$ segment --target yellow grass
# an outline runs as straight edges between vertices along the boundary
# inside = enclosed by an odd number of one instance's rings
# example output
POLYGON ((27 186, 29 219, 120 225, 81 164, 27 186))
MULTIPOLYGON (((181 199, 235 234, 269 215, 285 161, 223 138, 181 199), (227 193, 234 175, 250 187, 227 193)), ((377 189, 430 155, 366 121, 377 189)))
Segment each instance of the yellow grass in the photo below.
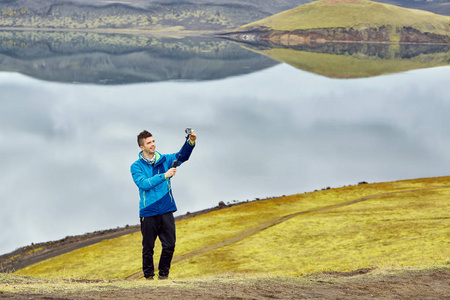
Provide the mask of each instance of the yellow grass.
POLYGON ((363 268, 377 268, 425 265, 435 262, 448 262, 450 258, 450 223, 448 213, 450 209, 450 192, 446 190, 432 190, 434 191, 414 192, 384 197, 346 207, 294 218, 239 242, 182 262, 177 265, 178 275, 195 276, 220 272, 255 273, 295 276, 324 271, 348 271, 363 268))
MULTIPOLYGON (((228 273, 244 273, 270 275, 296 276, 328 270, 343 271, 367 267, 380 268, 403 266, 425 266, 450 263, 450 187, 450 177, 440 177, 345 187, 246 203, 177 222, 177 247, 171 271, 171 278, 185 278, 195 276, 228 273), (277 224, 276 220, 293 213, 310 211, 321 208, 325 209, 298 215, 277 224), (181 256, 200 249, 209 250, 190 257, 181 256), (352 204, 347 202, 374 195, 372 199, 352 204), (237 240, 232 243, 226 241, 237 236, 237 240), (329 206, 348 203, 344 207, 329 206), (274 221, 274 226, 263 229, 274 221), (260 231, 250 232, 258 226, 260 231), (384 193, 392 194, 379 196, 384 193)), ((125 278, 135 273, 141 274, 141 239, 140 232, 106 241, 44 261, 20 270, 15 273, 50 278, 98 278, 102 279, 125 278)))

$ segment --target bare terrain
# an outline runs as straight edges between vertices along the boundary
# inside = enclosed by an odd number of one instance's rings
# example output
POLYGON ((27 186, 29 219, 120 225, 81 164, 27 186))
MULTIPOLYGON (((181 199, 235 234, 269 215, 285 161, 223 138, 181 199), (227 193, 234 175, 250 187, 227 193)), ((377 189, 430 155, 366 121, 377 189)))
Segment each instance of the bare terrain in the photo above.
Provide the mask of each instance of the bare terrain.
POLYGON ((0 299, 125 299, 181 299, 185 300, 204 299, 422 299, 450 299, 450 269, 442 269, 419 271, 409 270, 390 273, 367 269, 341 273, 326 273, 296 278, 281 278, 277 277, 260 279, 245 278, 234 276, 182 281, 178 280, 158 281, 148 281, 148 285, 130 289, 117 288, 114 281, 100 285, 97 291, 65 292, 66 293, 55 292, 35 294, 10 293, 0 292, 0 299))

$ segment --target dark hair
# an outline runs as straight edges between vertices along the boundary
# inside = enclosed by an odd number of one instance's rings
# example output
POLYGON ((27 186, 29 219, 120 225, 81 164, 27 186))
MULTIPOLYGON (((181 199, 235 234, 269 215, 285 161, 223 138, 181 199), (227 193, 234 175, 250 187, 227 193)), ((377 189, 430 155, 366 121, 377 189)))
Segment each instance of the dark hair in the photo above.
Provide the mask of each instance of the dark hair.
POLYGON ((139 146, 142 146, 143 144, 143 140, 149 137, 152 137, 152 134, 149 132, 145 130, 141 132, 137 137, 137 141, 139 146))

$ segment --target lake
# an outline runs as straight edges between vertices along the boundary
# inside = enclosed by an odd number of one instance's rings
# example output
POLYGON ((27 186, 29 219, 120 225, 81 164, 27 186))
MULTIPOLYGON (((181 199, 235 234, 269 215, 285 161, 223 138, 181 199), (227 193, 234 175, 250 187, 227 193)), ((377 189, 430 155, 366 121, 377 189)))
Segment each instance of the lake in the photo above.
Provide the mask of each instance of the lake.
POLYGON ((138 190, 131 178, 129 167, 138 157, 137 134, 145 128, 154 134, 158 151, 164 153, 178 152, 185 139, 184 128, 193 127, 198 135, 197 145, 189 161, 180 168, 172 181, 179 215, 215 206, 221 201, 231 202, 308 192, 324 188, 357 184, 361 181, 378 182, 449 175, 450 150, 450 51, 444 46, 311 45, 300 48, 278 48, 271 45, 243 45, 221 39, 191 38, 156 38, 144 36, 109 35, 85 33, 21 32, 2 31, 0 35, 0 114, 1 167, 0 254, 12 251, 19 247, 99 230, 138 224, 138 190))

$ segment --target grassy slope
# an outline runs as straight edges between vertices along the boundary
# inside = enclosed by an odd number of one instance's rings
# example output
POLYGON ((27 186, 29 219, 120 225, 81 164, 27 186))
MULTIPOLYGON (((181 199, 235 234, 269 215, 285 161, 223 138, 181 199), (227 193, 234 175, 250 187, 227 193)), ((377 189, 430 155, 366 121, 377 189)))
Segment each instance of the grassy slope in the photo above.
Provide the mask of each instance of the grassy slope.
MULTIPOLYGON (((321 53, 315 53, 304 51, 297 51, 293 49, 272 48, 265 50, 255 50, 251 48, 249 50, 265 55, 277 61, 286 63, 303 70, 317 74, 333 78, 358 78, 369 77, 401 72, 418 69, 449 65, 450 61, 450 53, 439 53, 421 54, 415 57, 402 59, 394 56, 393 54, 392 59, 385 59, 373 56, 366 56, 361 54, 349 55, 340 55, 321 53)), ((391 45, 392 52, 394 55, 398 45, 391 45)))
POLYGON ((339 27, 361 29, 369 27, 377 27, 389 25, 393 27, 402 26, 408 26, 418 29, 423 32, 431 32, 448 35, 450 31, 450 17, 443 16, 420 10, 407 9, 395 6, 364 0, 321 0, 300 6, 295 8, 272 16, 243 26, 239 30, 244 30, 248 27, 255 26, 265 26, 272 30, 287 31, 292 31, 298 29, 323 28, 330 28, 339 27))
MULTIPOLYGON (((448 217, 450 188, 443 188, 394 194, 339 208, 330 209, 298 216, 224 247, 220 247, 173 264, 171 276, 177 278, 222 273, 246 273, 296 276, 328 270, 344 271, 367 267, 380 268, 403 266, 422 266, 445 265, 450 263, 450 221, 448 217)), ((227 239, 272 220, 294 213, 351 201, 359 198, 377 194, 435 187, 450 186, 450 177, 432 178, 354 186, 264 200, 242 204, 178 222, 176 259, 189 252, 227 239)), ((140 271, 141 261, 140 251, 141 235, 136 233, 80 249, 19 270, 16 274, 58 278, 100 278, 104 279, 123 278, 140 271)))

